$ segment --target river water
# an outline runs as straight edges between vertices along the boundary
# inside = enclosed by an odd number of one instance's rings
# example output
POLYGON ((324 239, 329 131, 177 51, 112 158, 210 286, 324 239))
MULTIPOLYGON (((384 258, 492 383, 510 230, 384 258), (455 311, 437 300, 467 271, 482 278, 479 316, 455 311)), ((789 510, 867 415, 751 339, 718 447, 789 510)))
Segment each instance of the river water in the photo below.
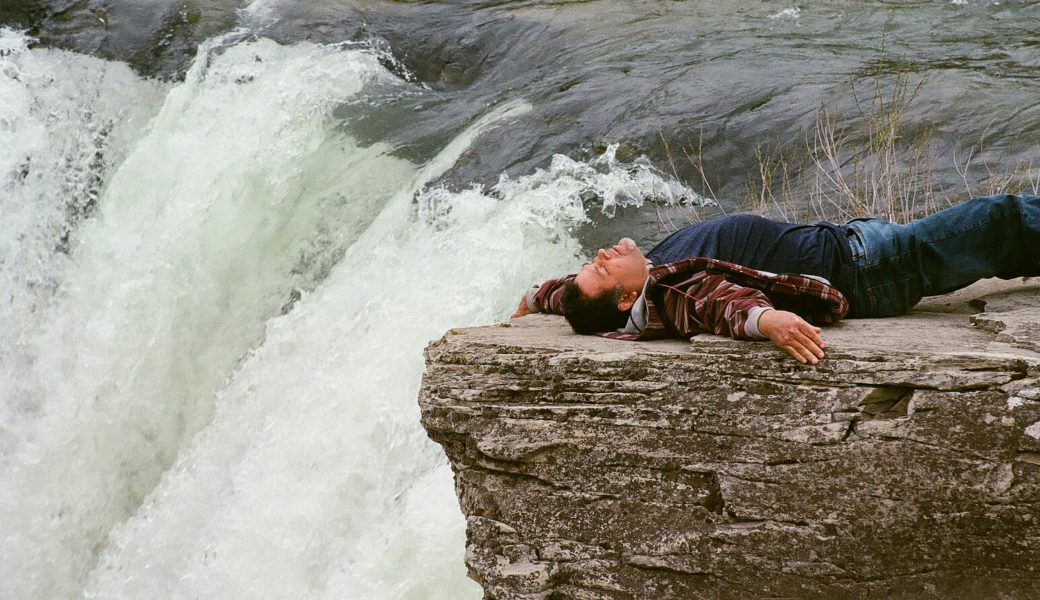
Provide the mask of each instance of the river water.
MULTIPOLYGON (((420 429, 416 401, 425 344, 450 328, 505 319, 527 284, 572 268, 578 255, 624 230, 647 242, 693 216, 731 208, 755 166, 754 149, 768 138, 796 147, 821 105, 855 123, 862 91, 912 77, 918 94, 904 116, 908 127, 929 126, 939 156, 961 153, 983 138, 976 165, 1029 160, 1035 153, 1040 112, 1040 46, 1033 31, 1039 10, 1031 3, 962 1, 792 3, 778 2, 424 2, 111 0, 107 2, 27 2, 1 6, 0 54, 0 570, 0 598, 478 598, 481 590, 464 576, 464 528, 445 458, 420 429), (695 139, 721 207, 703 206, 705 189, 688 161, 667 164, 695 139)), ((937 168, 940 179, 961 180, 953 160, 937 168)))

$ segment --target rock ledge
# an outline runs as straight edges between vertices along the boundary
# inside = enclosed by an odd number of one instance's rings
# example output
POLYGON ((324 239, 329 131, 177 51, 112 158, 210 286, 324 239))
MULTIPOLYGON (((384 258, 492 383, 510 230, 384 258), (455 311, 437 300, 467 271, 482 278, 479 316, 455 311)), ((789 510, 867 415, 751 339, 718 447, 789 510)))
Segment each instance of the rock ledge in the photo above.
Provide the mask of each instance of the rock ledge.
POLYGON ((848 321, 825 331, 829 356, 816 367, 799 365, 767 344, 700 336, 691 341, 635 343, 572 335, 559 317, 535 315, 505 325, 451 331, 427 348, 427 369, 420 395, 423 423, 431 437, 442 445, 456 473, 456 488, 468 525, 467 563, 471 574, 494 599, 747 598, 1040 598, 1040 284, 983 282, 896 319, 848 321))

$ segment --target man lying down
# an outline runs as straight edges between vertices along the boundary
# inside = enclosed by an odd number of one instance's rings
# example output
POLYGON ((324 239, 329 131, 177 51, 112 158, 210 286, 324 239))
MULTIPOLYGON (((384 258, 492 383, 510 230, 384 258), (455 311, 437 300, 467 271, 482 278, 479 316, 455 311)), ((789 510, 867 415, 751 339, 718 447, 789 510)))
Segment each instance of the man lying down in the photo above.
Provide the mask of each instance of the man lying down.
POLYGON ((512 318, 535 312, 563 314, 576 333, 635 340, 691 336, 706 332, 742 339, 769 339, 800 362, 815 364, 825 356, 820 326, 845 318, 893 317, 907 312, 924 297, 948 293, 987 277, 1013 278, 1040 274, 1040 195, 1000 195, 976 198, 904 225, 877 219, 856 219, 840 225, 825 222, 809 225, 786 223, 746 214, 722 217, 688 226, 668 236, 644 256, 633 240, 625 237, 612 247, 602 249, 576 274, 550 280, 527 291, 512 318))

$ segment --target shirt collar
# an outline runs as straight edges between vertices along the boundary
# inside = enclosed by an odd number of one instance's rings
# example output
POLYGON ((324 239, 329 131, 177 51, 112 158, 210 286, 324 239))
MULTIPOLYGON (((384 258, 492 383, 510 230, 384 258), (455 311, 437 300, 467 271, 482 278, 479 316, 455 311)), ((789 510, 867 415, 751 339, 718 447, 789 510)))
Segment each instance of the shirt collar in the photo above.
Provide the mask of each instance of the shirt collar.
POLYGON ((630 310, 629 318, 625 326, 617 330, 619 333, 640 334, 645 329, 648 318, 647 311, 646 294, 651 278, 647 277, 642 290, 639 296, 633 304, 630 310))

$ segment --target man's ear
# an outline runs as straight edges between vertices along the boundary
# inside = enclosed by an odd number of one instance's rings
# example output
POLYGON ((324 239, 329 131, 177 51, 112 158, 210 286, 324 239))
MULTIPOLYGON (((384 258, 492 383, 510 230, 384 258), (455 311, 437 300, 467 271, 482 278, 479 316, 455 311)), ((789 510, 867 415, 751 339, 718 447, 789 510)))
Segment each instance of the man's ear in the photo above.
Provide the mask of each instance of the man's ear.
POLYGON ((617 306, 618 310, 622 312, 626 312, 630 310, 635 302, 639 298, 639 293, 634 291, 628 291, 630 292, 623 293, 619 299, 617 306))

